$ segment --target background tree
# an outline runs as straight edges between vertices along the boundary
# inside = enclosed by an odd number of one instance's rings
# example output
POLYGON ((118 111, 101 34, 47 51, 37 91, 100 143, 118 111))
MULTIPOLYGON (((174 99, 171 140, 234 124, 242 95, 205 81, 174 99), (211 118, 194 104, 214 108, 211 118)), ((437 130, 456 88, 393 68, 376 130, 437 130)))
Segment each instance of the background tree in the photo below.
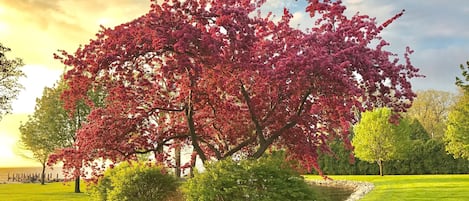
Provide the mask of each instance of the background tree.
MULTIPOLYGON (((44 171, 50 155, 59 148, 64 149, 74 149, 74 145, 76 138, 75 134, 77 130, 81 125, 85 118, 89 113, 89 107, 82 102, 78 103, 73 111, 69 111, 64 108, 64 103, 60 96, 68 86, 63 80, 60 80, 51 88, 46 87, 41 98, 36 100, 36 106, 33 115, 31 115, 26 123, 21 125, 20 129, 21 133, 21 144, 33 153, 35 158, 41 162, 44 171)), ((79 183, 81 178, 77 177, 75 179, 75 192, 80 192, 79 183)), ((97 98, 90 98, 91 101, 97 98)))
MULTIPOLYGON (((397 174, 401 175, 410 174, 465 174, 469 165, 469 160, 459 158, 456 159, 446 153, 444 142, 430 137, 418 120, 414 119, 410 123, 411 137, 411 144, 406 158, 394 160, 386 163, 386 174, 397 174)), ((379 167, 356 157, 351 162, 350 151, 345 149, 338 140, 329 143, 334 154, 332 155, 325 153, 318 153, 320 157, 318 162, 325 175, 339 175, 343 174, 352 175, 365 175, 374 174, 379 171, 379 167)), ((355 135, 351 134, 350 138, 353 139, 355 135)), ((319 172, 312 172, 317 174, 319 172)))
POLYGON ((63 92, 65 85, 60 83, 52 88, 44 88, 42 97, 36 100, 36 104, 34 114, 29 116, 28 121, 20 126, 20 130, 21 134, 20 139, 20 144, 22 148, 31 151, 33 157, 41 163, 42 169, 41 183, 44 184, 45 169, 49 155, 53 153, 57 149, 72 146, 73 141, 70 140, 71 134, 75 132, 76 128, 70 123, 68 114, 63 108, 63 104, 60 99, 61 93, 63 92))
MULTIPOLYGON (((329 143, 333 154, 327 153, 318 153, 319 157, 318 162, 324 174, 327 175, 365 175, 376 174, 376 172, 379 172, 379 167, 366 161, 360 159, 355 156, 351 157, 351 151, 346 149, 341 141, 337 140, 329 143)), ((320 172, 314 171, 313 174, 317 174, 320 172)))
MULTIPOLYGON (((395 54, 382 49, 389 44, 379 36, 380 31, 404 13, 400 13, 381 24, 367 16, 358 14, 350 18, 344 15, 345 7, 338 1, 312 1, 306 9, 311 16, 316 15, 318 21, 306 32, 288 26, 293 15, 286 10, 280 21, 275 21, 271 16, 263 17, 255 15, 264 0, 234 0, 229 2, 214 0, 178 0, 159 4, 155 1, 148 13, 130 22, 112 28, 103 28, 92 41, 72 54, 63 51, 57 56, 65 64, 73 67, 65 76, 71 88, 65 92, 66 108, 74 108, 78 100, 86 99, 87 92, 97 86, 105 88, 108 93, 105 107, 93 109, 86 124, 78 131, 77 141, 78 153, 65 152, 56 156, 68 162, 83 161, 97 172, 103 169, 94 163, 97 158, 112 161, 133 160, 138 153, 157 152, 163 146, 178 147, 174 143, 192 147, 202 162, 213 159, 221 160, 240 153, 251 158, 258 158, 272 146, 285 148, 291 157, 300 159, 307 168, 317 167, 317 150, 329 151, 326 141, 341 138, 349 149, 348 132, 351 124, 357 121, 355 112, 373 109, 377 102, 396 111, 406 111, 414 97, 409 80, 418 75, 408 56, 412 52, 409 48, 404 55, 405 62, 399 62, 395 54)), ((164 162, 169 152, 157 158, 164 162)))
POLYGON ((376 162, 379 167, 379 173, 382 177, 384 174, 383 169, 385 160, 387 161, 404 158, 408 152, 410 145, 410 123, 405 119, 400 119, 398 125, 390 122, 393 112, 388 108, 378 108, 371 111, 364 112, 360 121, 354 128, 354 132, 355 134, 352 143, 355 148, 355 155, 361 159, 370 162, 376 162))
POLYGON ((47 165, 47 161, 50 154, 53 153, 56 148, 58 148, 57 144, 52 143, 52 141, 46 138, 45 134, 39 133, 41 132, 39 128, 40 126, 37 121, 33 120, 31 116, 30 116, 28 121, 20 126, 20 133, 21 131, 20 141, 18 145, 19 150, 17 150, 17 154, 25 158, 37 160, 41 165, 42 169, 40 181, 43 186, 45 183, 45 173, 47 165))
POLYGON ((469 83, 469 62, 468 60, 466 68, 462 65, 460 67, 462 71, 462 78, 457 78, 456 85, 462 89, 463 95, 459 99, 451 110, 449 116, 448 125, 447 130, 445 134, 446 150, 450 153, 456 158, 461 157, 469 160, 469 83))
POLYGON ((411 107, 406 114, 410 118, 415 118, 420 122, 430 135, 430 137, 442 141, 446 127, 446 122, 448 117, 448 113, 451 105, 453 105, 455 98, 456 98, 454 94, 449 92, 444 91, 430 90, 423 91, 417 91, 417 96, 413 103, 411 107))
MULTIPOLYGON (((409 121, 410 125, 409 124, 411 131, 411 137, 410 135, 411 140, 424 142, 430 139, 430 136, 427 131, 419 120, 414 118, 409 121)), ((406 117, 404 117, 408 119, 410 118, 406 117)))
POLYGON ((20 90, 24 87, 18 82, 19 78, 25 76, 21 69, 19 68, 23 66, 22 60, 18 58, 12 59, 8 59, 5 54, 12 49, 5 47, 0 43, 0 121, 3 116, 11 111, 11 104, 14 99, 18 96, 20 90))

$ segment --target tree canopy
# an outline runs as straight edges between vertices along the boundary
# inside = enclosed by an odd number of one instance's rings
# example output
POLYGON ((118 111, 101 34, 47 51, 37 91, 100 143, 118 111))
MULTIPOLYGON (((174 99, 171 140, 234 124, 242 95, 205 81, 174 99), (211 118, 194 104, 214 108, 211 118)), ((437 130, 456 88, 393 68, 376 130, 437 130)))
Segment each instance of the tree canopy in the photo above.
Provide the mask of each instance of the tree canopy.
POLYGON ((463 77, 456 79, 456 85, 460 87, 463 91, 463 95, 459 99, 451 110, 449 114, 447 129, 445 134, 446 150, 450 153, 456 158, 464 158, 469 160, 469 60, 466 67, 462 65, 459 67, 461 68, 463 77))
POLYGON ((9 59, 5 56, 7 52, 11 51, 11 49, 4 46, 0 42, 0 121, 4 115, 10 113, 12 109, 11 104, 13 100, 17 97, 20 91, 23 87, 19 82, 19 78, 26 75, 21 71, 20 67, 22 67, 23 63, 21 59, 17 58, 13 59, 9 59))
POLYGON ((412 105, 409 109, 406 115, 419 121, 429 134, 431 138, 442 140, 446 129, 446 123, 450 107, 455 103, 456 95, 450 92, 433 90, 426 90, 424 91, 416 91, 417 96, 412 105))
POLYGON ((409 107, 415 95, 411 89, 410 79, 418 75, 418 70, 410 62, 409 56, 412 52, 408 47, 402 63, 395 54, 384 49, 389 44, 379 36, 382 30, 404 13, 399 13, 380 25, 373 18, 359 14, 349 17, 344 15, 345 6, 339 1, 310 1, 306 11, 317 20, 306 32, 288 25, 293 15, 286 9, 278 22, 270 15, 256 15, 265 0, 200 0, 166 1, 159 4, 154 1, 149 12, 133 21, 111 28, 102 28, 95 38, 72 54, 63 51, 55 56, 66 65, 74 67, 64 76, 71 87, 64 94, 66 108, 73 108, 78 100, 86 99, 87 91, 96 87, 102 87, 107 93, 104 107, 94 108, 89 116, 87 123, 77 132, 78 153, 58 155, 68 160, 83 161, 95 170, 102 170, 102 165, 94 162, 97 158, 112 161, 133 159, 136 153, 156 152, 159 160, 164 162, 169 152, 159 153, 164 145, 172 148, 176 145, 190 146, 202 161, 223 159, 238 154, 252 158, 258 158, 271 147, 285 148, 291 157, 297 158, 308 168, 317 167, 317 150, 329 151, 326 141, 336 138, 342 139, 349 148, 348 133, 351 124, 357 122, 357 111, 369 110, 377 106, 386 106, 397 112, 404 111, 409 107))
POLYGON ((46 87, 44 88, 42 97, 37 99, 34 113, 28 117, 28 121, 22 124, 19 129, 21 133, 20 140, 20 144, 22 149, 28 150, 32 153, 32 157, 41 163, 44 172, 50 155, 57 149, 73 146, 73 140, 76 128, 72 123, 68 114, 63 107, 63 101, 61 101, 60 97, 65 88, 63 81, 52 88, 46 87))
POLYGON ((354 127, 354 135, 352 144, 355 148, 355 155, 362 160, 370 162, 376 162, 380 169, 380 175, 384 175, 383 168, 383 162, 392 160, 405 158, 407 151, 410 147, 411 131, 410 123, 405 119, 400 119, 397 125, 389 121, 393 115, 392 112, 389 108, 377 108, 372 111, 363 112, 361 121, 354 127))
MULTIPOLYGON (((37 99, 34 112, 25 123, 20 126, 21 135, 20 142, 24 148, 31 151, 33 155, 42 165, 44 169, 47 162, 51 164, 58 162, 52 153, 59 149, 66 150, 75 150, 76 132, 80 127, 85 118, 89 114, 90 108, 82 101, 78 102, 73 109, 69 111, 64 108, 64 102, 61 97, 68 86, 64 80, 60 80, 52 87, 45 87, 41 98, 37 99)), ((65 172, 67 177, 68 175, 75 176, 80 172, 81 164, 73 164, 65 163, 64 169, 71 172, 65 172)), ((93 95, 89 93, 91 101, 97 102, 99 95, 93 95)), ((75 191, 79 193, 79 178, 76 178, 75 191)))

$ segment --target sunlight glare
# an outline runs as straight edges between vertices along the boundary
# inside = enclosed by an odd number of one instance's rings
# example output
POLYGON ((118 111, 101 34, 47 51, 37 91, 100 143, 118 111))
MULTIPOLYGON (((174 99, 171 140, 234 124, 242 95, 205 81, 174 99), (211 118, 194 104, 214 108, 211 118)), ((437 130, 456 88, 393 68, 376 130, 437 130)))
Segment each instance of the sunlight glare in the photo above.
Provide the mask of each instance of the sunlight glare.
POLYGON ((110 20, 107 18, 99 18, 101 19, 97 19, 99 20, 97 21, 99 25, 106 26, 104 27, 108 26, 109 26, 109 25, 111 21, 112 20, 110 20))
POLYGON ((9 159, 15 158, 15 154, 13 153, 12 146, 14 146, 16 140, 8 136, 6 136, 2 134, 1 136, 0 134, 0 160, 9 159))
POLYGON ((0 33, 2 34, 6 34, 4 35, 8 34, 9 30, 9 27, 6 23, 0 22, 0 33))

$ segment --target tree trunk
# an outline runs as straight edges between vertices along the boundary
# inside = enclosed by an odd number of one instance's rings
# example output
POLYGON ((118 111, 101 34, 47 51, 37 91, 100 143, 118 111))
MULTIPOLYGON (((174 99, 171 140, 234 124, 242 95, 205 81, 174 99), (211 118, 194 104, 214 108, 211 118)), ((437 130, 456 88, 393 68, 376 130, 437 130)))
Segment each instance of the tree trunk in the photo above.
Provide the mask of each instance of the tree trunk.
POLYGON ((196 165, 196 163, 197 155, 193 154, 192 153, 191 163, 190 170, 189 175, 190 173, 190 178, 193 178, 194 176, 194 169, 196 165))
POLYGON ((176 177, 180 178, 181 176, 181 147, 179 146, 178 145, 175 149, 175 173, 176 177))
POLYGON ((44 185, 45 183, 45 174, 46 164, 44 163, 42 163, 42 167, 41 180, 41 185, 44 185))
POLYGON ((378 160, 377 162, 379 167, 379 174, 380 176, 384 176, 383 168, 385 167, 383 167, 384 165, 382 160, 378 160))
POLYGON ((73 192, 77 193, 81 193, 80 188, 80 176, 77 176, 75 180, 75 191, 73 192))

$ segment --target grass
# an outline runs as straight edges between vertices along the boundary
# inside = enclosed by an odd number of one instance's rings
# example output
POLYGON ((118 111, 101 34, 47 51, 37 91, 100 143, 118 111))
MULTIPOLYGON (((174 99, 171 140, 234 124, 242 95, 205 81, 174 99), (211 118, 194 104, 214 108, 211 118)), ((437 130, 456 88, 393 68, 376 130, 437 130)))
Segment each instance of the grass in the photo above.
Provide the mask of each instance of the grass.
MULTIPOLYGON (((387 175, 383 177, 379 176, 329 176, 335 180, 344 180, 365 181, 374 183, 375 188, 360 201, 378 201, 382 200, 411 201, 416 201, 420 200, 425 201, 433 200, 444 201, 454 201, 469 200, 469 175, 387 175)), ((73 201, 82 201, 89 200, 89 196, 85 193, 73 193, 73 183, 50 183, 45 185, 35 184, 0 184, 0 200, 23 201, 41 201, 45 200, 56 201, 62 200, 73 201)), ((321 179, 321 177, 313 175, 306 175, 306 179, 321 179)), ((84 184, 80 189, 87 190, 84 184)))
MULTIPOLYGON (((61 182, 55 183, 48 183, 44 185, 41 185, 37 183, 33 183, 23 184, 19 183, 9 184, 0 184, 0 200, 19 201, 61 201, 65 200, 70 201, 89 201, 89 196, 85 193, 74 193, 74 187, 72 182, 65 184, 61 182)), ((86 185, 81 185, 82 192, 86 189, 86 185)))
MULTIPOLYGON (((408 200, 415 201, 419 200, 426 201, 432 200, 445 201, 454 201, 469 200, 469 175, 387 175, 383 177, 379 176, 329 176, 335 180, 348 180, 372 182, 376 187, 360 201, 368 201, 389 200, 404 201, 408 200)), ((306 175, 306 179, 322 179, 318 176, 306 175)))

